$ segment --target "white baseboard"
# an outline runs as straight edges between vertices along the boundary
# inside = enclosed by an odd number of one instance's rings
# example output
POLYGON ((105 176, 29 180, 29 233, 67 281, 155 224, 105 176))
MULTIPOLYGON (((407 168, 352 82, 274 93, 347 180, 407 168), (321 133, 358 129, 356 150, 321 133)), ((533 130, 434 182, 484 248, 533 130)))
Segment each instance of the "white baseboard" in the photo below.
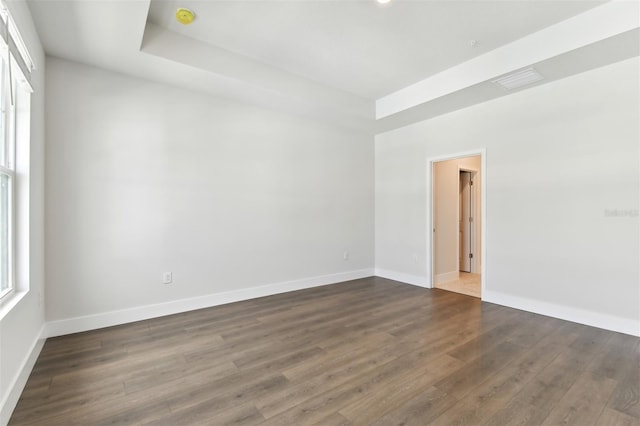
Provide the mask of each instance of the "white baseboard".
POLYGON ((635 336, 640 336, 640 319, 633 319, 623 318, 556 304, 523 298, 495 291, 485 290, 482 296, 482 301, 493 303, 534 313, 569 321, 604 329, 618 332, 635 336))
POLYGON ((434 280, 436 285, 452 281, 458 280, 460 276, 458 271, 452 271, 447 273, 439 274, 435 275, 434 280))
POLYGON ((45 342, 45 338, 43 338, 44 330, 45 326, 43 325, 28 354, 20 368, 15 375, 11 384, 9 387, 9 391, 3 401, 0 402, 0 425, 4 426, 7 425, 20 397, 45 342))
POLYGON ((46 324, 44 337, 52 337, 102 328, 204 308, 292 291, 299 290, 373 276, 373 269, 358 270, 277 283, 184 299, 177 300, 158 304, 142 306, 128 309, 101 313, 87 316, 51 321, 46 324))
POLYGON ((387 270, 376 268, 375 271, 375 276, 384 278, 409 284, 425 288, 429 288, 429 285, 427 281, 426 277, 416 275, 408 274, 400 272, 387 270))

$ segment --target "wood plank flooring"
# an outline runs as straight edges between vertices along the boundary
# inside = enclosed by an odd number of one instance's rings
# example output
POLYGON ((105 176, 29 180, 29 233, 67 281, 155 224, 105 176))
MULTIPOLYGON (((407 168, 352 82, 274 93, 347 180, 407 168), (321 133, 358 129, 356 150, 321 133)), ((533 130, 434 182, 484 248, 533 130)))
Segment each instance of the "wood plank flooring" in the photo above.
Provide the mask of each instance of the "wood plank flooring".
POLYGON ((376 277, 299 291, 51 339, 46 342, 11 419, 10 425, 296 425, 389 425, 508 424, 640 425, 640 342, 638 338, 485 303, 476 298, 440 290, 427 290, 376 277))

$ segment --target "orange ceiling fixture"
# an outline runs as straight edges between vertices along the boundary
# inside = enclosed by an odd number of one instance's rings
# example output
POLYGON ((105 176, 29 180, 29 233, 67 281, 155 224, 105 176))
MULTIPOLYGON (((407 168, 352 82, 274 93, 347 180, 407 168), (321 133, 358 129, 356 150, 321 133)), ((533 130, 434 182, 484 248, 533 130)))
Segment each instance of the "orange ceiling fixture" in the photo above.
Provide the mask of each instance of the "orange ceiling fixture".
POLYGON ((177 21, 184 25, 188 25, 192 23, 194 21, 195 17, 195 13, 192 11, 188 9, 184 8, 178 8, 175 15, 177 21))

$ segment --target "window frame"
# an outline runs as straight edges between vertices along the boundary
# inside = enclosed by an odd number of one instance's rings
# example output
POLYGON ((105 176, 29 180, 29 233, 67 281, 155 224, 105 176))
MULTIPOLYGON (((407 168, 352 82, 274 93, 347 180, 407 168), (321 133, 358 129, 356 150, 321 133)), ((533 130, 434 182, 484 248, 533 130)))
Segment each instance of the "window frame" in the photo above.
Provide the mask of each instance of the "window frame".
MULTIPOLYGON (((0 301, 14 293, 16 288, 15 271, 15 257, 16 245, 15 241, 16 227, 15 213, 16 205, 15 189, 16 185, 16 140, 17 101, 18 97, 16 91, 18 83, 15 72, 22 74, 21 70, 8 57, 5 50, 0 60, 0 90, 1 94, 0 98, 3 105, 0 106, 4 111, 0 114, 0 119, 3 123, 4 136, 0 148, 3 152, 3 157, 0 163, 0 175, 7 176, 8 186, 7 205, 7 287, 0 290, 0 301)), ((5 244, 1 240, 0 244, 5 244)))
POLYGON ((6 265, 0 253, 0 315, 5 311, 4 307, 9 306, 9 302, 15 299, 10 296, 29 290, 28 271, 24 270, 25 264, 22 259, 23 254, 28 257, 28 253, 22 253, 22 243, 23 231, 28 235, 28 188, 24 188, 23 176, 28 177, 30 136, 30 96, 33 91, 31 84, 31 74, 35 67, 25 43, 5 1, 0 0, 0 74, 0 103, 3 110, 0 119, 2 123, 0 146, 3 154, 0 160, 0 175, 7 176, 6 247, 4 241, 4 230, 0 228, 0 241, 2 251, 6 248, 6 265), (3 278, 6 268, 6 288, 2 289, 3 278))

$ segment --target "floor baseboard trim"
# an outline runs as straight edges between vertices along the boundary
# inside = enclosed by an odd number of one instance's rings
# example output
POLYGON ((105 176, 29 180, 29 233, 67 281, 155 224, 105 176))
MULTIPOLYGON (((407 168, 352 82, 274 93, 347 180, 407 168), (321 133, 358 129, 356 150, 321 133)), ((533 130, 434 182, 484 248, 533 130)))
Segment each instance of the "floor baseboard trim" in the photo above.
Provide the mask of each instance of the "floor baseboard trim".
POLYGON ((485 290, 482 295, 483 302, 488 302, 547 316, 582 324, 635 336, 640 336, 640 320, 636 320, 618 317, 561 305, 514 296, 500 292, 485 290))
POLYGON ((408 274, 400 272, 375 268, 375 276, 392 280, 425 288, 430 288, 425 277, 416 275, 408 274))
POLYGON ((373 276, 375 271, 371 268, 313 277, 218 293, 202 296, 137 307, 133 308, 47 322, 45 330, 45 337, 52 337, 86 331, 138 321, 200 309, 277 294, 292 291, 299 290, 373 276))
POLYGON ((45 325, 43 325, 20 369, 13 379, 8 392, 4 400, 0 404, 0 425, 7 425, 16 406, 33 368, 44 345, 45 341, 44 335, 45 325))

